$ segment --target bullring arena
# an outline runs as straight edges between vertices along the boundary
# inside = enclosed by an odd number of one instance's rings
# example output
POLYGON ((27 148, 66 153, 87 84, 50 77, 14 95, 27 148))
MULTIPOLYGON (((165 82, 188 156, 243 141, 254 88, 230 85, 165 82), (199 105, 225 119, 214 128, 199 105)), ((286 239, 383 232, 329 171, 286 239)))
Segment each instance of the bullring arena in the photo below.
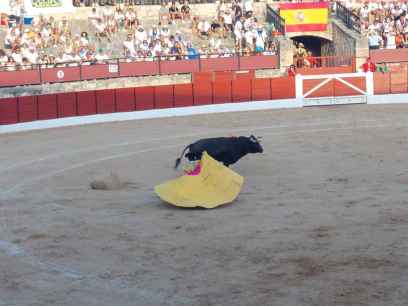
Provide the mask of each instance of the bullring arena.
MULTIPOLYGON (((408 306, 408 171, 405 164, 408 146, 408 38, 407 5, 404 1, 350 0, 324 1, 216 0, 162 1, 154 0, 0 0, 0 306, 408 306), (198 164, 185 162, 175 171, 174 164, 186 145, 208 137, 231 137, 215 143, 198 164), (262 154, 249 154, 227 169, 216 161, 230 160, 249 151, 262 154), (160 199, 182 206, 203 206, 208 208, 179 208, 160 199), (179 177, 185 184, 165 184, 179 177)), ((190 156, 199 158, 198 147, 190 156)))
POLYGON ((406 105, 354 105, 205 115, 70 127, 1 135, 1 162, 0 305, 324 305, 407 305, 407 194, 408 174, 405 165, 407 141, 406 105), (264 154, 250 155, 232 167, 246 179, 237 201, 214 210, 176 208, 160 201, 153 191, 154 185, 179 174, 172 169, 174 161, 186 144, 203 137, 251 134, 263 137, 264 154), (118 175, 125 185, 119 190, 91 190, 90 181, 111 174, 118 175))

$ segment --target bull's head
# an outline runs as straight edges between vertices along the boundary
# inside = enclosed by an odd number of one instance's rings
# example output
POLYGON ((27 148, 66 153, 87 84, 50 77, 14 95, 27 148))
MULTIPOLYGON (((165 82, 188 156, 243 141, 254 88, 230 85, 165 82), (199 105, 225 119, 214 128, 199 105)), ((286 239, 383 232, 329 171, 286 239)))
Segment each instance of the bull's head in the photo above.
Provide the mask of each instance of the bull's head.
POLYGON ((260 143, 260 137, 256 137, 253 135, 252 134, 249 138, 250 143, 249 148, 249 152, 252 153, 261 153, 263 152, 263 148, 260 143))

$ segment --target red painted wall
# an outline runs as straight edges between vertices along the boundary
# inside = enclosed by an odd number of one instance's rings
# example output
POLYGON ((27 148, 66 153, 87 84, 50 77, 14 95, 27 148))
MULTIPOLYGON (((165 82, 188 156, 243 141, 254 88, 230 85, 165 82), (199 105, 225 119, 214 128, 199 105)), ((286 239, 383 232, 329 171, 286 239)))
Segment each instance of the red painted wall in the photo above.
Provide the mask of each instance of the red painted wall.
POLYGON ((135 101, 135 92, 134 88, 121 88, 119 89, 115 89, 115 93, 116 107, 117 112, 125 112, 134 111, 136 108, 135 101))
POLYGON ((4 99, 0 99, 0 124, 8 124, 66 117, 132 111, 146 110, 188 106, 240 102, 245 102, 253 100, 268 100, 272 98, 278 99, 294 97, 294 78, 255 79, 252 71, 242 73, 228 72, 208 73, 198 74, 197 81, 189 84, 184 84, 127 88, 65 93, 4 99), (210 81, 215 78, 219 81, 210 81))
POLYGON ((193 88, 192 84, 177 84, 179 85, 174 85, 174 106, 177 107, 181 107, 192 106, 194 102, 193 93, 193 88))
MULTIPOLYGON (((19 122, 27 122, 34 121, 38 119, 38 112, 37 97, 35 96, 23 96, 18 98, 18 106, 19 122)), ((0 104, 2 103, 1 101, 0 104)))
POLYGON ((37 99, 38 107, 38 120, 54 119, 58 118, 57 113, 57 104, 56 97, 58 97, 54 94, 49 94, 51 95, 44 95, 38 96, 38 101, 37 99))
POLYGON ((57 94, 57 100, 58 116, 59 118, 66 117, 76 116, 77 114, 77 97, 76 93, 60 93, 62 94, 57 94))
POLYGON ((97 111, 98 114, 107 113, 112 113, 116 111, 115 94, 115 90, 113 89, 106 89, 108 90, 103 90, 95 91, 96 95, 96 99, 97 111))
POLYGON ((17 98, 5 98, 7 99, 2 99, 0 102, 0 124, 10 124, 17 123, 18 121, 18 115, 17 98))
POLYGON ((78 92, 77 95, 77 109, 78 115, 82 116, 85 115, 92 115, 97 113, 97 109, 95 91, 87 91, 85 92, 78 92))

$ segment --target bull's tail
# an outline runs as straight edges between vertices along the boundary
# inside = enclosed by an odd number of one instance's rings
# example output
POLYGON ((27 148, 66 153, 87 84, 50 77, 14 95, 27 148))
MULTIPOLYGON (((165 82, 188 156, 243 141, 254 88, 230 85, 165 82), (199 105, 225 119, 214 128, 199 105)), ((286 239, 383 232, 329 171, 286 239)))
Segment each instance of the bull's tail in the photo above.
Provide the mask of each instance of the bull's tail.
POLYGON ((178 158, 176 160, 175 164, 174 169, 177 169, 181 161, 181 159, 183 156, 187 149, 189 149, 190 145, 188 145, 188 147, 187 145, 181 154, 182 155, 178 158))

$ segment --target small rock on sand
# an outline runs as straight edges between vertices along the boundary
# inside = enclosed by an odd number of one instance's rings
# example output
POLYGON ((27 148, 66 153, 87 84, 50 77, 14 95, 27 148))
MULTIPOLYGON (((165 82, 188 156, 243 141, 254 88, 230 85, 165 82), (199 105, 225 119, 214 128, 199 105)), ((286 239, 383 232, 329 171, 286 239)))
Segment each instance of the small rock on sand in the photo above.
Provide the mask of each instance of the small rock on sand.
POLYGON ((126 185, 126 183, 121 180, 117 174, 111 173, 107 176, 106 177, 100 178, 94 180, 90 183, 90 187, 95 190, 116 190, 123 189, 126 185))

